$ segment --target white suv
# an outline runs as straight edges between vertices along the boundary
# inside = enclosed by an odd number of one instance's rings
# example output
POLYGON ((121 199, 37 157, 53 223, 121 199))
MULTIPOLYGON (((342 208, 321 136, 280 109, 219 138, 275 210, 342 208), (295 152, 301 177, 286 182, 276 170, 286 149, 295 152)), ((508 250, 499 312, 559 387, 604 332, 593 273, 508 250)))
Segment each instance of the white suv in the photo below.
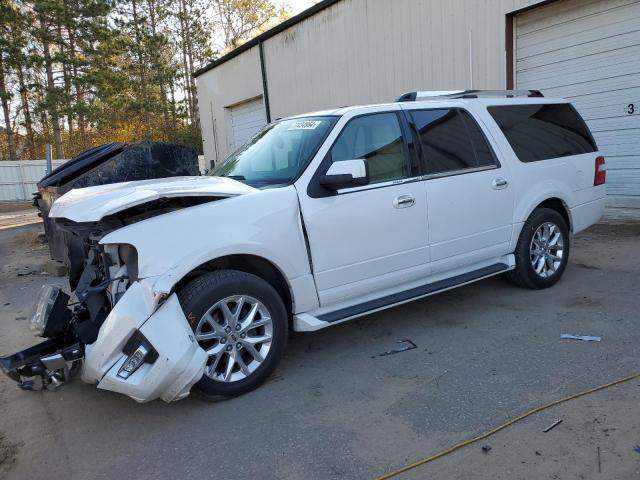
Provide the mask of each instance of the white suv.
MULTIPOLYGON (((406 93, 396 103, 342 108, 284 119, 268 125, 206 177, 180 178, 125 183, 74 190, 57 200, 50 213, 60 226, 84 241, 84 250, 71 258, 71 283, 81 304, 75 306, 66 327, 50 328, 50 337, 68 336, 64 346, 47 347, 38 352, 44 385, 66 379, 63 363, 47 363, 48 356, 61 355, 70 369, 72 357, 61 350, 75 341, 84 354, 81 378, 144 402, 159 397, 169 401, 185 397, 194 384, 207 394, 234 396, 256 387, 274 370, 285 348, 288 330, 312 331, 501 273, 519 285, 536 289, 549 287, 559 281, 568 261, 570 236, 597 222, 603 211, 605 199, 605 164, 585 123, 567 100, 543 98, 539 92, 472 92, 406 93)), ((14 356, 2 359, 5 370, 29 388, 32 380, 23 354, 19 363, 14 356)), ((41 326, 56 319, 34 318, 41 326)))

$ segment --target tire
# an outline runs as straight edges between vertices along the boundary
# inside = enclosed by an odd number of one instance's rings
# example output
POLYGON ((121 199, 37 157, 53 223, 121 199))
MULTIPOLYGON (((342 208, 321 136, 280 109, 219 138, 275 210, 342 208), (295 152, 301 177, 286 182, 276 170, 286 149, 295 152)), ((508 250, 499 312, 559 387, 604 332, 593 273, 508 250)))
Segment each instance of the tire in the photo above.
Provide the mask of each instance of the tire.
POLYGON ((288 332, 288 317, 283 301, 274 288, 261 278, 244 272, 232 270, 217 270, 196 278, 186 285, 178 294, 181 305, 199 344, 210 354, 204 374, 195 387, 206 395, 231 397, 241 395, 254 389, 264 382, 277 366, 285 349, 288 332), (258 341, 271 337, 269 341, 258 341))
POLYGON ((555 210, 544 208, 534 210, 523 226, 515 251, 515 269, 505 274, 509 280, 519 286, 531 289, 542 289, 550 287, 558 281, 564 272, 569 258, 570 242, 569 228, 563 216, 555 210), (544 231, 545 225, 553 232, 545 245, 544 231), (554 246, 554 240, 559 232, 558 240, 554 246), (561 241, 561 249, 557 248, 561 241), (549 228, 551 224, 554 228, 549 228))

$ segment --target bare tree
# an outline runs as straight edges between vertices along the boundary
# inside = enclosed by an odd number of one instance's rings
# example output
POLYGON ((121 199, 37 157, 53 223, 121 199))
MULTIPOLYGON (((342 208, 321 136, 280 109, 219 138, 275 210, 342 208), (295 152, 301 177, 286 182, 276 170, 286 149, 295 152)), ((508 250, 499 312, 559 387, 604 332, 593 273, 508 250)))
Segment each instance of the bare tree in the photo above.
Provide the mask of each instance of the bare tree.
POLYGON ((211 4, 216 14, 216 22, 224 35, 224 47, 229 47, 234 48, 241 44, 252 32, 258 30, 278 15, 277 7, 269 0, 211 0, 211 4))

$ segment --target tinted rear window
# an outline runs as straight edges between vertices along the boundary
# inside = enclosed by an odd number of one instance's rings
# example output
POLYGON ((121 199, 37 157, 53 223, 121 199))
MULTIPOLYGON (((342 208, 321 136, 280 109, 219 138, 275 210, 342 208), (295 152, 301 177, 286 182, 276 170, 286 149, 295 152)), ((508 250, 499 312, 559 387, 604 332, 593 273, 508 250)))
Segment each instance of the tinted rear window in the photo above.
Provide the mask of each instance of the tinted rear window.
POLYGON ((569 104, 529 104, 525 105, 492 106, 487 109, 504 134, 520 161, 529 162, 594 152, 598 149, 586 125, 574 108, 569 104))

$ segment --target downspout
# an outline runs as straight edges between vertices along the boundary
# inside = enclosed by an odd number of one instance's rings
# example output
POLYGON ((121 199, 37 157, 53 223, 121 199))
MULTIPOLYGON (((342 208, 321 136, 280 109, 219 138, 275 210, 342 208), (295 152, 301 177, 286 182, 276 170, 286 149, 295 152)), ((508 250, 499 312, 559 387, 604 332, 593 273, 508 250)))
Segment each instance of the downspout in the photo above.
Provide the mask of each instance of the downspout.
POLYGON ((267 77, 264 53, 263 42, 261 39, 258 43, 261 70, 263 90, 263 97, 265 108, 267 124, 271 122, 271 116, 269 98, 267 77))
POLYGON ((470 29, 468 33, 469 41, 469 89, 472 90, 473 88, 473 49, 472 36, 472 32, 470 29))

